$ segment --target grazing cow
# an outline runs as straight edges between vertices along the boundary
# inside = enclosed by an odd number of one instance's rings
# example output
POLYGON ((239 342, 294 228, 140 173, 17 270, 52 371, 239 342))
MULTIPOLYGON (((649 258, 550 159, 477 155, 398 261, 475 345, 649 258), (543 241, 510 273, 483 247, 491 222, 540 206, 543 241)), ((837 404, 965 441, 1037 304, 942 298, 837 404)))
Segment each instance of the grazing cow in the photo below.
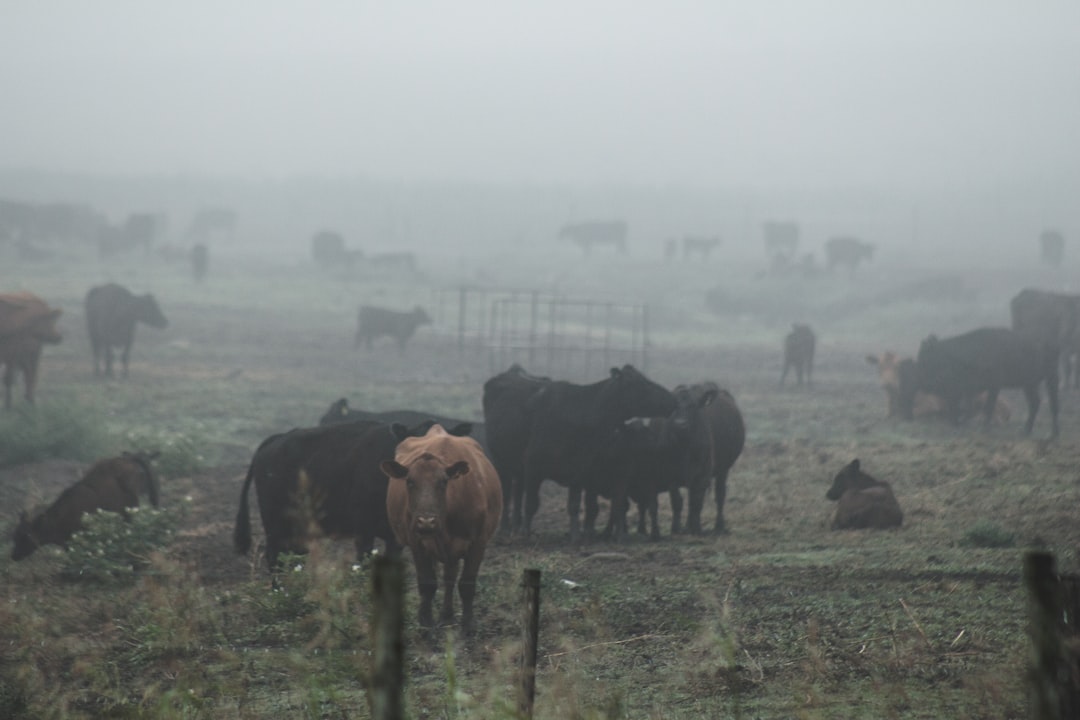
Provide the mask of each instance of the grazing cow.
POLYGON ((1040 246, 1040 256, 1043 263, 1050 266, 1057 267, 1061 265, 1063 261, 1064 245, 1064 238, 1062 234, 1055 230, 1046 230, 1041 233, 1039 238, 1040 246))
MULTIPOLYGON (((688 467, 693 468, 695 463, 694 452, 700 456, 697 465, 708 470, 703 483, 694 481, 693 475, 689 474, 685 481, 689 496, 687 524, 690 533, 702 533, 700 518, 705 493, 708 489, 710 476, 713 481, 717 513, 713 532, 718 535, 727 531, 723 515, 727 480, 731 468, 743 450, 745 442, 745 427, 742 415, 732 394, 710 382, 686 387, 677 387, 674 393, 678 406, 673 418, 677 425, 684 422, 691 440, 691 451, 688 467)), ((674 505, 677 491, 671 495, 674 505)), ((678 519, 675 513, 673 529, 678 519)))
POLYGON ((830 500, 838 501, 838 507, 832 523, 832 530, 851 529, 883 529, 901 526, 903 518, 903 514, 889 483, 875 479, 861 470, 859 460, 855 459, 841 470, 835 477, 832 485, 825 496, 830 500))
POLYGON ((389 554, 398 551, 386 513, 387 481, 378 464, 387 457, 392 457, 399 442, 411 433, 423 433, 428 425, 408 430, 403 426, 371 421, 357 422, 298 429, 271 436, 262 442, 254 454, 242 488, 233 539, 236 552, 247 555, 252 545, 247 492, 254 481, 266 540, 266 556, 270 572, 276 572, 280 553, 304 554, 310 539, 319 534, 337 539, 353 538, 359 559, 371 551, 376 538, 384 539, 389 554))
POLYGON ((139 506, 139 494, 146 494, 154 507, 159 505, 159 481, 150 464, 159 453, 125 453, 121 456, 100 460, 92 466, 77 483, 63 491, 56 501, 44 511, 30 520, 24 511, 15 530, 12 560, 22 560, 43 544, 55 544, 65 546, 73 534, 82 528, 82 517, 84 513, 102 510, 127 515, 127 509, 139 506))
POLYGON ((682 237, 682 256, 684 261, 690 260, 696 256, 703 261, 707 261, 711 253, 721 242, 720 237, 688 236, 682 237))
POLYGON ((383 336, 393 337, 398 345, 399 351, 404 351, 405 346, 420 325, 431 324, 431 319, 422 307, 417 306, 410 312, 403 312, 365 305, 359 309, 357 332, 355 338, 355 346, 359 347, 363 342, 368 349, 372 348, 374 339, 383 336))
POLYGON ((311 251, 314 262, 318 265, 329 268, 333 268, 343 262, 347 257, 344 238, 340 233, 329 230, 324 230, 315 234, 311 240, 311 251))
POLYGON ((5 408, 10 409, 12 402, 12 387, 19 372, 23 375, 25 387, 25 397, 28 403, 33 404, 43 344, 55 344, 61 342, 61 336, 54 324, 61 313, 60 309, 51 308, 40 298, 28 292, 0 294, 0 366, 4 367, 5 408))
POLYGON ((318 425, 332 425, 346 422, 365 421, 376 421, 391 425, 395 423, 411 428, 426 422, 438 423, 455 435, 469 435, 475 439, 486 449, 485 424, 450 418, 431 413, 411 410, 394 410, 375 412, 351 409, 346 398, 341 398, 331 404, 320 420, 318 425))
POLYGON ((124 378, 128 375, 129 358, 136 323, 141 322, 161 330, 169 325, 152 294, 134 295, 126 287, 111 283, 93 288, 87 293, 85 300, 85 312, 93 354, 95 376, 100 375, 100 360, 104 354, 105 376, 112 377, 113 346, 123 348, 121 358, 124 378))
POLYGON ((796 323, 790 333, 785 337, 784 346, 784 362, 779 385, 783 385, 790 369, 794 368, 796 376, 796 384, 802 386, 805 373, 806 385, 811 385, 813 363, 816 341, 815 335, 809 325, 796 323))
POLYGON ((1053 436, 1058 436, 1058 352, 1051 344, 1031 335, 1006 328, 980 328, 952 338, 940 339, 932 335, 922 342, 916 361, 916 383, 914 389, 936 394, 946 402, 949 417, 958 424, 967 403, 981 392, 988 392, 984 410, 985 421, 989 425, 1001 388, 1023 388, 1029 411, 1024 434, 1030 434, 1040 405, 1039 384, 1046 384, 1052 418, 1053 436))
POLYGON ((589 256, 594 246, 610 246, 619 254, 627 254, 627 223, 623 221, 586 221, 585 222, 563 225, 559 232, 559 238, 569 238, 572 242, 580 247, 584 255, 589 256))
MULTIPOLYGON (((914 391, 917 382, 915 360, 911 357, 900 359, 895 352, 887 351, 878 356, 866 355, 867 362, 877 367, 881 386, 885 390, 888 403, 888 418, 898 417, 906 420, 946 414, 947 403, 937 395, 920 391, 914 391)), ((1007 422, 1011 416, 1011 408, 1005 400, 999 397, 993 410, 992 417, 995 422, 1002 424, 1007 422)), ((966 415, 976 415, 984 411, 988 393, 982 392, 974 398, 967 410, 966 415)))
POLYGON ((451 436, 437 423, 423 437, 405 439, 398 446, 393 460, 386 460, 379 465, 389 479, 385 508, 397 542, 410 548, 416 569, 418 590, 420 595, 419 622, 424 629, 434 628, 432 608, 437 586, 436 563, 443 564, 443 598, 440 621, 444 625, 454 621, 453 594, 456 585, 461 599, 462 609, 461 626, 466 634, 473 629, 473 604, 478 573, 488 543, 497 529, 503 505, 500 480, 494 468, 474 439, 451 436), (464 562, 458 581, 458 566, 463 558, 464 562))
POLYGON ((857 267, 863 260, 868 261, 872 260, 875 248, 873 244, 865 242, 853 237, 834 237, 827 240, 825 249, 826 253, 827 269, 831 270, 840 265, 847 266, 853 274, 857 267))
POLYGON ((504 506, 501 527, 505 534, 518 530, 522 524, 524 481, 524 459, 532 428, 533 410, 530 398, 550 382, 550 378, 531 375, 516 363, 506 371, 487 380, 483 387, 482 403, 487 433, 489 455, 502 483, 504 506))
POLYGON ((1072 359, 1075 355, 1075 349, 1080 343, 1080 295, 1050 292, 1026 287, 1010 300, 1010 310, 1013 329, 1031 334, 1058 351, 1067 385, 1072 374, 1072 359))
POLYGON ((205 278, 207 274, 209 266, 209 251, 207 246, 203 243, 195 243, 190 250, 189 258, 193 277, 195 281, 201 283, 205 278))
POLYGON ((524 530, 528 534, 539 505, 539 488, 544 479, 550 479, 568 488, 567 512, 569 516, 571 541, 576 542, 580 539, 580 510, 582 493, 591 489, 595 480, 589 471, 595 466, 596 455, 605 438, 630 417, 658 417, 671 415, 677 405, 672 393, 652 381, 631 365, 611 369, 610 377, 603 381, 584 386, 562 381, 549 382, 529 399, 527 404, 533 415, 532 429, 524 457, 523 481, 525 496, 524 530))

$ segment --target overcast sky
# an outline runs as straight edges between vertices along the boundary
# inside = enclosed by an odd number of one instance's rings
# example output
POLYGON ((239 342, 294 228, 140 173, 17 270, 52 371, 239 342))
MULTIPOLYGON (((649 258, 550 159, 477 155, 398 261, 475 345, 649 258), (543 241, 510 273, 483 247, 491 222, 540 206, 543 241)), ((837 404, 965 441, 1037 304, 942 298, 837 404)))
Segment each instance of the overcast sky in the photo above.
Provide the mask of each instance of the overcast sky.
POLYGON ((0 29, 0 166, 110 174, 221 173, 244 176, 341 175, 415 180, 785 186, 987 184, 1080 176, 1080 3, 1076 0, 846 0, 654 2, 537 1, 280 2, 100 0, 5 0, 0 29))

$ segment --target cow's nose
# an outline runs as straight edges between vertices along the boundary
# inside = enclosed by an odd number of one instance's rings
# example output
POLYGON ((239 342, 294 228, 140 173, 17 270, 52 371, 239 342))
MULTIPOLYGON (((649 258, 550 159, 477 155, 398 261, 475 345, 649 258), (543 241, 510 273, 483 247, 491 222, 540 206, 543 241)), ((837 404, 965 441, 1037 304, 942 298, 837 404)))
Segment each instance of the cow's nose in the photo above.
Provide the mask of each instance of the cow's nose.
POLYGON ((415 525, 418 532, 424 533, 433 532, 437 529, 437 519, 435 515, 423 515, 416 517, 415 525))

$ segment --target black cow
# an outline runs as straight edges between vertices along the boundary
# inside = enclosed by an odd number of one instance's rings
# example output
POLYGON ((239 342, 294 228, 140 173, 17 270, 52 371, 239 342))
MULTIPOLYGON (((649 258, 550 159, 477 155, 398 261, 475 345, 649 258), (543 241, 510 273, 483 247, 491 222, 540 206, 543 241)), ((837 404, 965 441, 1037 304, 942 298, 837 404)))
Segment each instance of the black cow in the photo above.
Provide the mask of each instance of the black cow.
POLYGON ((826 243, 825 249, 828 270, 832 270, 838 266, 847 266, 853 273, 862 260, 868 261, 872 260, 875 248, 873 244, 865 242, 856 237, 831 237, 826 243))
MULTIPOLYGON (((1059 352, 1066 385, 1073 374, 1073 361, 1080 338, 1080 295, 1050 292, 1026 287, 1009 301, 1013 329, 1032 334, 1059 352)), ((1073 382, 1080 382, 1080 378, 1073 377, 1073 382)))
POLYGON ((248 504, 248 489, 254 481, 266 540, 267 561, 271 571, 276 571, 279 555, 285 552, 304 553, 313 530, 332 538, 353 538, 359 559, 370 552, 377 537, 385 541, 388 554, 399 551, 386 514, 387 477, 380 470, 379 463, 393 456, 399 441, 410 435, 422 435, 427 428, 408 430, 403 427, 369 420, 313 428, 297 429, 269 437, 260 444, 252 459, 242 488, 234 532, 234 547, 238 553, 247 554, 251 547, 251 531, 248 504))
POLYGON ((168 321, 162 313, 152 294, 137 296, 118 284, 111 283, 93 288, 87 294, 85 300, 85 313, 94 359, 94 374, 100 375, 100 358, 104 354, 105 376, 112 377, 112 347, 122 347, 123 376, 128 376, 129 356, 134 337, 135 326, 138 321, 159 329, 167 327, 168 321))
POLYGON ((932 393, 942 398, 954 423, 958 423, 966 406, 981 392, 987 392, 984 415, 986 423, 990 423, 999 391, 1003 388, 1022 388, 1027 400, 1029 412, 1024 434, 1030 434, 1040 405, 1039 385, 1045 383, 1051 411, 1054 437, 1058 436, 1058 351, 1054 345, 1032 334, 1004 328, 980 328, 952 338, 940 339, 932 335, 922 342, 916 361, 916 381, 914 390, 932 393))
POLYGON ((620 254, 627 254, 627 224, 623 221, 587 221, 579 223, 566 224, 559 231, 559 238, 568 238, 580 247, 585 255, 591 254, 592 248, 596 246, 609 245, 620 254))
POLYGON ((502 483, 504 508, 501 526, 505 533, 516 531, 522 524, 524 461, 525 452, 531 435, 533 415, 530 398, 550 382, 550 378, 531 375, 516 363, 506 371, 484 382, 482 401, 488 441, 487 451, 502 483))
POLYGON ((383 336, 389 336, 396 340, 400 351, 404 350, 406 344, 420 325, 431 324, 431 319, 422 307, 417 306, 410 312, 401 312, 373 306, 362 306, 359 311, 355 344, 357 348, 363 343, 368 349, 372 348, 374 339, 383 336))
POLYGON ((619 425, 631 417, 669 416, 676 406, 674 397, 668 390, 650 380, 630 364, 620 368, 612 368, 610 377, 603 381, 584 386, 562 381, 549 382, 531 397, 527 404, 533 414, 533 426, 524 458, 525 532, 531 531, 531 522, 539 507, 539 488, 544 479, 551 479, 568 488, 568 510, 571 540, 576 542, 580 535, 580 510, 582 493, 590 488, 590 471, 595 465, 596 455, 604 439, 619 425))
POLYGON ((406 427, 414 427, 426 423, 437 423, 446 429, 450 434, 460 436, 469 435, 479 442, 483 448, 487 451, 487 442, 484 423, 455 419, 431 413, 411 410, 393 410, 377 412, 351 409, 346 398, 341 398, 331 404, 319 421, 320 426, 360 421, 375 421, 387 424, 400 424, 406 427))
POLYGON ((790 369, 794 368, 796 376, 796 384, 802 386, 805 373, 807 386, 811 384, 813 364, 816 342, 815 335, 809 325, 796 323, 789 334, 785 337, 784 348, 783 369, 779 384, 783 386, 790 369))

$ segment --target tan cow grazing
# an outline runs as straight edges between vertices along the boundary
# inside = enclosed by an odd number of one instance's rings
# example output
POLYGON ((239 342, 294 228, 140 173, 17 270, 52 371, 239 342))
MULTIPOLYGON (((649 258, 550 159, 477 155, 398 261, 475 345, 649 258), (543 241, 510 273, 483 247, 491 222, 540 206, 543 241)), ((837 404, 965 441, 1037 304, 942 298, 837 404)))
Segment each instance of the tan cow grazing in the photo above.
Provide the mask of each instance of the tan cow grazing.
POLYGON ((0 366, 4 367, 5 408, 10 408, 12 403, 12 387, 18 372, 23 373, 26 401, 33 405, 40 360, 43 345, 59 343, 62 337, 55 327, 56 320, 61 313, 60 309, 50 308, 43 300, 29 292, 0 294, 0 366))
POLYGON ((473 628, 473 602, 479 568, 488 542, 498 527, 503 505, 500 479, 478 443, 471 438, 451 436, 437 423, 422 437, 405 439, 397 447, 394 460, 381 462, 381 470, 390 478, 387 493, 387 509, 391 528, 398 542, 411 548, 420 596, 419 623, 425 629, 434 628, 432 608, 437 585, 436 563, 442 563, 444 591, 440 623, 449 625, 454 620, 453 593, 456 583, 462 604, 461 628, 468 634, 473 628), (465 563, 458 582, 459 561, 463 559, 465 563))
POLYGON ((875 479, 861 470, 859 460, 855 459, 841 470, 836 476, 826 496, 830 500, 838 501, 838 507, 832 523, 832 530, 851 529, 882 529, 900 526, 904 517, 889 483, 875 479))
MULTIPOLYGON (((910 390, 915 384, 915 361, 911 358, 900 358, 894 351, 886 351, 879 355, 866 355, 866 361, 877 367, 880 383, 886 394, 888 405, 887 417, 891 418, 898 417, 909 420, 934 416, 944 416, 947 408, 945 400, 934 394, 917 391, 912 395, 910 390)), ((996 402, 993 414, 993 422, 1000 424, 1006 423, 1011 418, 1011 408, 1005 400, 999 397, 996 402)), ((987 400, 987 392, 975 396, 965 414, 973 416, 982 413, 987 400)))
POLYGON ((126 514, 127 509, 139 506, 139 493, 145 493, 156 508, 159 504, 159 481, 150 464, 159 454, 138 452, 101 460, 94 464, 81 480, 61 493, 53 504, 32 519, 22 512, 14 534, 13 560, 17 561, 27 557, 43 544, 65 545, 74 533, 82 529, 82 514, 99 510, 126 514))

